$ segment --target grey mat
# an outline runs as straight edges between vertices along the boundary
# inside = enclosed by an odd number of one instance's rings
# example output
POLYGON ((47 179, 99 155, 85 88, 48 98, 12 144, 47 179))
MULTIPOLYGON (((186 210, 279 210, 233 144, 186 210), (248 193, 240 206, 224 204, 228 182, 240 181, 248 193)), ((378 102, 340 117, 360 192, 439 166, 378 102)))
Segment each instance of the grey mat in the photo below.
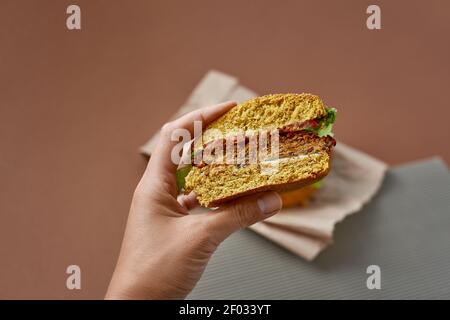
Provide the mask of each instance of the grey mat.
POLYGON ((248 230, 240 231, 225 241, 214 255, 201 280, 188 298, 193 299, 423 299, 427 298, 450 299, 450 174, 445 165, 437 158, 390 169, 380 192, 361 212, 349 217, 337 226, 335 244, 326 249, 314 262, 309 263, 248 230), (366 286, 366 267, 373 264, 381 267, 381 290, 369 290, 366 286))

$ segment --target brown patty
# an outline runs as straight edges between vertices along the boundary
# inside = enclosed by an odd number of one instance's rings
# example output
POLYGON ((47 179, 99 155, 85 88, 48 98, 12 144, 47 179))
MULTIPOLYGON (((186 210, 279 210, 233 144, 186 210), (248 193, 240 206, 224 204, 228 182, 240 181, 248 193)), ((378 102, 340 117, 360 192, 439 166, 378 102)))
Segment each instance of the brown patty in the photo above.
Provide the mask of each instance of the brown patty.
MULTIPOLYGON (((328 152, 336 145, 335 139, 329 136, 324 137, 320 137, 313 133, 305 131, 287 132, 283 132, 279 131, 279 158, 283 158, 309 154, 319 150, 324 150, 328 152)), ((226 149, 226 142, 224 139, 212 142, 205 146, 203 157, 203 163, 193 165, 200 167, 205 165, 217 163, 225 155, 226 149), (218 154, 219 150, 217 149, 220 144, 222 144, 222 153, 218 154)), ((259 162, 277 155, 271 155, 271 143, 270 135, 268 135, 267 142, 267 153, 265 158, 258 158, 259 162)), ((246 163, 248 163, 250 158, 250 146, 248 136, 245 142, 246 151, 246 163)), ((235 162, 237 157, 237 142, 234 140, 234 156, 235 162)), ((259 150, 259 146, 256 144, 256 150, 259 150)))

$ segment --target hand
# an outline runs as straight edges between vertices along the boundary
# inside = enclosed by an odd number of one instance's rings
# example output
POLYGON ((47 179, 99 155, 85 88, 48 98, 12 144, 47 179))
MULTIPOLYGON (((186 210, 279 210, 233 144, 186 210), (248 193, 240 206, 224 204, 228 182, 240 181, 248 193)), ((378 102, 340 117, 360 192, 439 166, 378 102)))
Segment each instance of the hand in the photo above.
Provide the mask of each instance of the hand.
POLYGON ((145 172, 134 193, 120 254, 113 276, 106 295, 107 299, 181 299, 186 297, 200 278, 211 256, 221 242, 234 232, 271 216, 279 211, 282 204, 280 196, 272 191, 257 194, 239 199, 222 207, 203 214, 189 214, 189 210, 198 205, 194 194, 177 198, 177 192, 175 174, 177 165, 171 162, 171 150, 179 142, 170 140, 173 129, 184 128, 193 133, 193 121, 202 121, 206 125, 233 107, 236 103, 225 103, 192 112, 163 126, 158 143, 145 172))

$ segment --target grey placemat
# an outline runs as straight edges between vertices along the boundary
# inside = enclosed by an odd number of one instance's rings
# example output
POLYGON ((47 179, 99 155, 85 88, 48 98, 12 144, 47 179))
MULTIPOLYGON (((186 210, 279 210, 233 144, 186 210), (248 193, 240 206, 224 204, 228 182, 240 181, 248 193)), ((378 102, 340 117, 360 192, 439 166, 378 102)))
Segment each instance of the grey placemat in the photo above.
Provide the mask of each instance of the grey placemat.
POLYGON ((188 298, 193 299, 423 299, 427 298, 450 299, 450 173, 438 158, 394 168, 389 171, 379 194, 360 212, 348 218, 337 226, 334 243, 314 261, 309 263, 248 230, 238 232, 225 241, 216 252, 197 286, 188 298), (381 290, 369 290, 366 286, 366 268, 370 265, 378 265, 381 269, 381 290))

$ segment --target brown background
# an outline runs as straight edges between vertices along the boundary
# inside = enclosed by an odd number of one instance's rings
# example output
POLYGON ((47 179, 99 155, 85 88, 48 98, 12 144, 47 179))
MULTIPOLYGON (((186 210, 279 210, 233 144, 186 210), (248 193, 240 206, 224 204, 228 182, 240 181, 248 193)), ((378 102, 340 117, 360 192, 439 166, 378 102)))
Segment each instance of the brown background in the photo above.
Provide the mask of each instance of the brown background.
POLYGON ((33 1, 1 0, 0 5, 0 298, 101 298, 109 280, 118 251, 131 195, 146 162, 137 149, 174 113, 207 70, 214 68, 238 76, 242 83, 259 93, 310 92, 321 95, 327 103, 339 108, 336 138, 393 164, 440 154, 448 163, 450 159, 448 91, 450 82, 449 1, 141 1, 77 1, 82 10, 82 31, 68 31, 65 25, 67 1, 33 1), (65 288, 65 269, 71 263, 82 267, 82 291, 70 291, 65 288), (366 9, 370 3, 380 4, 382 11, 382 31, 370 31, 365 27, 366 9))

